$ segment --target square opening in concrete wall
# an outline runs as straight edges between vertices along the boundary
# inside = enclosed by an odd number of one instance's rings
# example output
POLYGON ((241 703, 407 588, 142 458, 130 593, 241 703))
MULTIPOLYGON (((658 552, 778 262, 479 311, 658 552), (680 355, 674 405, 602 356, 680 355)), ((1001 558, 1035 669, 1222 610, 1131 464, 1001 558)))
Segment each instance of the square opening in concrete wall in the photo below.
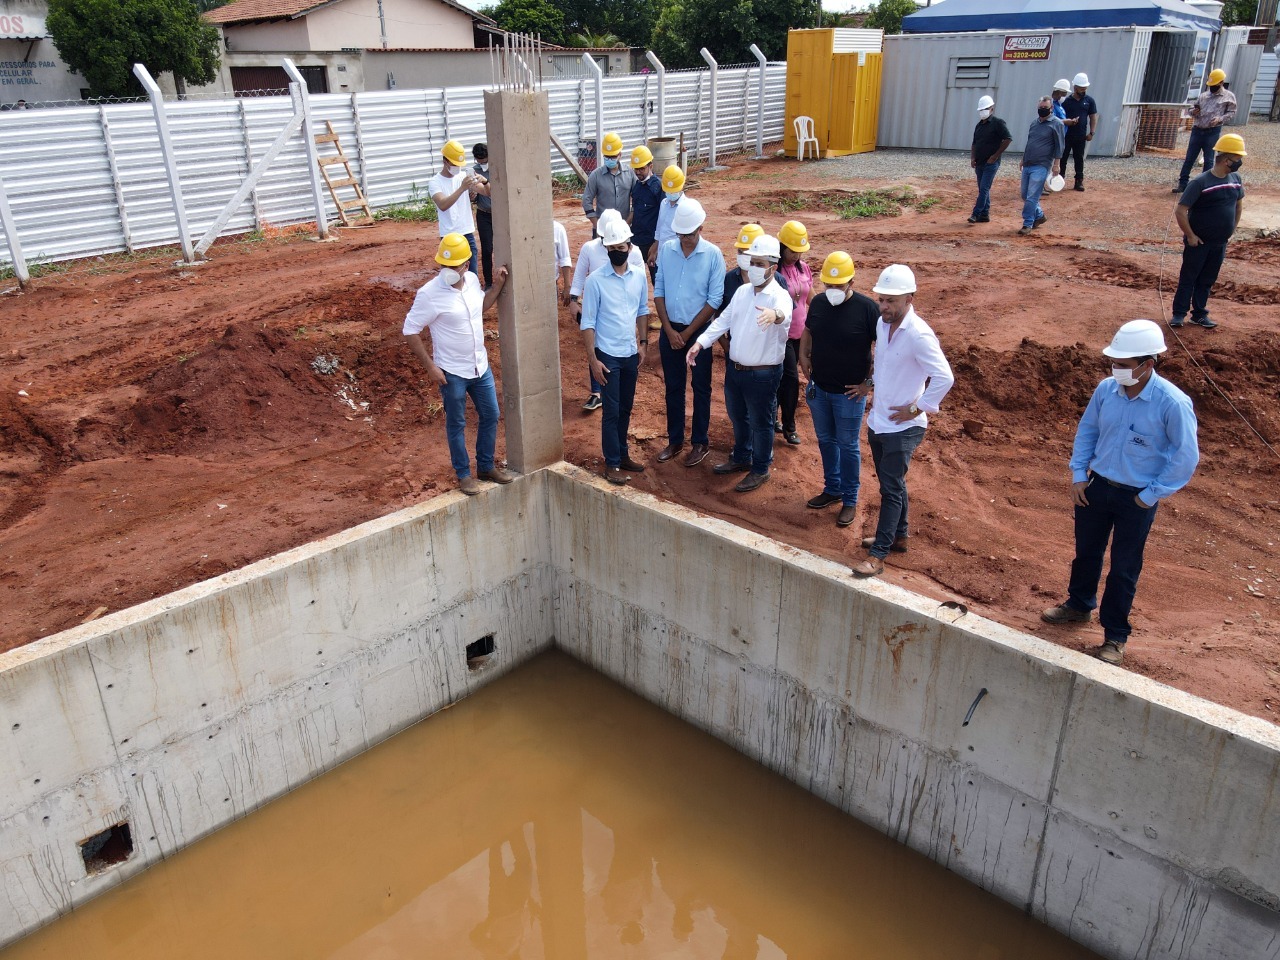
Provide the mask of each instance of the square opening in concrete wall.
POLYGON ((130 823, 124 822, 115 825, 81 842, 79 846, 87 875, 92 876, 100 873, 113 866, 127 861, 133 853, 133 844, 130 823))
POLYGON ((494 634, 489 634, 471 643, 466 646, 466 656, 468 668, 472 670, 477 670, 484 666, 491 658, 496 648, 494 634))

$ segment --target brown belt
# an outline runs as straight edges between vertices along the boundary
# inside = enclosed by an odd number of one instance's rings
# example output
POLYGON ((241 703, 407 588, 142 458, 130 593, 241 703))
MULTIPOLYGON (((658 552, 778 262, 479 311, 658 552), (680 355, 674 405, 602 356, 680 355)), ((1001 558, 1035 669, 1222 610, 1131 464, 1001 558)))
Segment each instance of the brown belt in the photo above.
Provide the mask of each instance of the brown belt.
POLYGON ((782 364, 752 365, 746 365, 734 361, 734 368, 740 371, 769 370, 774 369, 782 364))

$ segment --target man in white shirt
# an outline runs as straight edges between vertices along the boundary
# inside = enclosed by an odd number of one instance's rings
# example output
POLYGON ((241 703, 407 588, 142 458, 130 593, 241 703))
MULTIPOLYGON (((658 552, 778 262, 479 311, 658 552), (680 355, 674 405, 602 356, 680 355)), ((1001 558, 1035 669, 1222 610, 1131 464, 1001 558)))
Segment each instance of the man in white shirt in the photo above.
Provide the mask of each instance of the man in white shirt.
POLYGON ((470 271, 478 274, 479 264, 475 222, 472 207, 472 198, 478 195, 489 196, 489 184, 485 178, 464 168, 465 154, 462 144, 455 140, 449 140, 442 146, 442 170, 429 181, 428 190, 437 209, 439 233, 442 238, 453 233, 462 235, 467 241, 471 250, 470 271))
POLYGON ((401 330, 412 352, 419 358, 432 381, 439 384, 446 417, 446 432, 452 463, 462 492, 470 496, 481 492, 479 482, 471 473, 465 434, 465 398, 470 395, 479 419, 476 440, 476 465, 479 479, 502 484, 510 483, 515 475, 494 463, 499 407, 484 340, 482 314, 496 301, 508 277, 508 267, 498 267, 490 290, 485 294, 475 273, 464 269, 475 253, 463 236, 454 232, 441 239, 435 258, 442 269, 418 291, 401 330), (425 328, 431 331, 432 350, 429 354, 420 334, 425 328))
POLYGON ((892 264, 884 269, 872 291, 878 296, 881 317, 878 323, 874 360, 874 400, 867 417, 868 437, 882 495, 876 536, 864 538, 862 544, 869 552, 868 558, 851 568, 854 576, 873 577, 884 572, 884 559, 890 551, 905 552, 908 532, 908 497, 905 479, 911 456, 924 437, 928 413, 937 413, 940 403, 953 384, 955 379, 934 332, 914 311, 913 300, 917 287, 913 272, 903 264, 892 264))
POLYGON ((563 302, 567 304, 569 300, 571 281, 572 256, 566 229, 560 221, 553 221, 553 251, 555 266, 555 273, 557 288, 563 302))
POLYGON ((688 349, 685 362, 693 368, 701 351, 706 350, 727 330, 731 338, 724 382, 725 406, 733 426, 734 447, 729 460, 713 467, 714 474, 748 473, 734 488, 738 492, 750 492, 768 481, 773 455, 773 408, 781 376, 792 310, 792 296, 775 281, 781 246, 773 236, 757 236, 749 249, 748 281, 739 288, 728 305, 688 349))

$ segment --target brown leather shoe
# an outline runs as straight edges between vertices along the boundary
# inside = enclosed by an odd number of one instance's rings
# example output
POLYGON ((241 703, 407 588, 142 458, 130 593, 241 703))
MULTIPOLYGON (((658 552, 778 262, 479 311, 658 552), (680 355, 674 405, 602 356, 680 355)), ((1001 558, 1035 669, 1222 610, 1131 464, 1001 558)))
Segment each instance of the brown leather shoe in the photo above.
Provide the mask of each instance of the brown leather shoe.
POLYGON ((874 556, 870 556, 858 564, 852 567, 851 572, 854 576, 866 578, 881 575, 884 570, 884 564, 882 560, 874 556))
POLYGON ((622 460, 621 469, 628 472, 637 473, 642 472, 646 469, 644 465, 630 458, 622 460))
POLYGON ((689 452, 684 459, 683 463, 685 467, 694 467, 701 463, 709 454, 709 446, 705 444, 693 444, 689 452))
POLYGON ((668 444, 658 455, 656 459, 660 463, 664 463, 673 459, 683 448, 683 444, 668 444))
POLYGON ((1098 653, 1098 658, 1107 663, 1117 665, 1122 662, 1124 654, 1124 644, 1118 643, 1107 639, 1103 644, 1098 653))
POLYGON ((1081 623, 1088 622, 1092 617, 1091 611, 1080 611, 1063 604, 1043 611, 1040 618, 1045 622, 1059 624, 1075 622, 1081 623))
POLYGON ((736 492, 742 493, 749 492, 758 488, 766 483, 770 478, 770 472, 761 473, 749 472, 734 488, 736 492))
POLYGON ((852 524, 856 517, 857 510, 856 505, 844 505, 840 511, 836 520, 837 526, 843 528, 852 524))
MULTIPOLYGON (((903 553, 907 552, 908 548, 907 538, 903 537, 899 537, 894 540, 890 547, 891 552, 903 553)), ((869 550, 875 543, 876 537, 873 535, 868 537, 864 537, 861 542, 862 547, 869 550)))
POLYGON ((480 493, 482 489, 477 479, 473 476, 469 476, 459 480, 459 490, 463 493, 469 496, 474 496, 480 493))
POLYGON ((605 478, 609 483, 617 485, 624 485, 630 482, 631 477, 619 468, 615 468, 607 467, 604 474, 605 478))
POLYGON ((511 483, 516 478, 516 474, 501 467, 496 466, 490 470, 479 472, 479 479, 490 482, 503 485, 511 483))
POLYGON ((750 471, 751 467, 749 463, 740 463, 731 459, 723 463, 717 464, 713 466, 713 473, 717 475, 726 475, 739 472, 746 472, 750 471))

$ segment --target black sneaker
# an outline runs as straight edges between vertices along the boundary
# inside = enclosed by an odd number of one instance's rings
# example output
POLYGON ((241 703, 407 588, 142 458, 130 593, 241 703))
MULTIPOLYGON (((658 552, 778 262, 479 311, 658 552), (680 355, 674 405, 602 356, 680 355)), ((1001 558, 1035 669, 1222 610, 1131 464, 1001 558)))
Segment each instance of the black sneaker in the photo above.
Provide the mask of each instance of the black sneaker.
POLYGON ((582 405, 583 412, 591 412, 599 409, 603 406, 601 396, 597 394, 591 394, 582 405))
POLYGON ((975 224, 980 222, 980 218, 976 215, 972 215, 966 220, 970 224, 975 224))
POLYGON ((1185 192, 1185 186, 1176 186, 1172 188, 1171 193, 1179 195, 1185 192))
POLYGON ((1207 329, 1212 329, 1219 325, 1207 315, 1199 317, 1191 317, 1190 322, 1207 329))
POLYGON ((1178 316, 1173 316, 1169 322, 1169 326, 1172 328, 1180 328, 1184 326, 1186 322, 1186 315, 1176 315, 1178 316))

